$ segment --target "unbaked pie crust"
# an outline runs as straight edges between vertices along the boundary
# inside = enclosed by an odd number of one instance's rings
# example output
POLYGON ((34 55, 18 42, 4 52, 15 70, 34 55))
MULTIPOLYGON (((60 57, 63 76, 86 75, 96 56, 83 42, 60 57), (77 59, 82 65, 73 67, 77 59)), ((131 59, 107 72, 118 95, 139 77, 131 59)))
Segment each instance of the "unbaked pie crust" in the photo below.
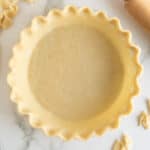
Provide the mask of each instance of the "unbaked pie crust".
POLYGON ((42 16, 36 17, 32 22, 32 26, 22 31, 20 42, 13 48, 13 56, 10 61, 10 65, 11 71, 8 76, 8 83, 12 89, 11 94, 11 100, 18 104, 18 109, 21 114, 28 114, 31 126, 38 128, 42 128, 47 135, 56 135, 62 137, 63 139, 78 138, 86 139, 87 138, 94 133, 100 135, 108 128, 114 128, 118 127, 119 117, 123 114, 127 114, 132 110, 131 98, 138 93, 139 90, 137 82, 137 78, 141 70, 141 66, 138 62, 138 57, 139 51, 130 41, 130 36, 129 32, 122 30, 119 23, 118 19, 113 18, 109 18, 102 12, 93 12, 88 8, 78 8, 71 6, 67 6, 64 10, 52 9, 46 17, 42 16))

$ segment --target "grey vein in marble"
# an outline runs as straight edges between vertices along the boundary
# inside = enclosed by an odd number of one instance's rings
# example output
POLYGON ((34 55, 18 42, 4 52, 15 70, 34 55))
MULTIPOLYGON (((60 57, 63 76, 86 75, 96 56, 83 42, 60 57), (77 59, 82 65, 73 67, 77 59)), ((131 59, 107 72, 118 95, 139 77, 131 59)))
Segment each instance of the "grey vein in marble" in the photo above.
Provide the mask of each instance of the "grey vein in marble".
POLYGON ((24 136, 22 138, 24 142, 24 143, 21 150, 28 150, 29 146, 30 148, 30 142, 31 144, 32 140, 34 140, 33 136, 34 132, 34 129, 30 127, 27 121, 27 118, 23 118, 23 116, 19 116, 19 114, 15 112, 14 111, 15 121, 16 124, 23 133, 24 136))

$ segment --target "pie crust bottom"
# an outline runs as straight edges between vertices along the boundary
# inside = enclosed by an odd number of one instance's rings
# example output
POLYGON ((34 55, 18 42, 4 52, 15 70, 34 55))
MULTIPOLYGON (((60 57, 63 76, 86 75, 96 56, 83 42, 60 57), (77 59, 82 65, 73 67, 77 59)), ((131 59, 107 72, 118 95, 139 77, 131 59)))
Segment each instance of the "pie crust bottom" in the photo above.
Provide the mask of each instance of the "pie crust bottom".
POLYGON ((123 67, 120 58, 119 54, 112 42, 105 37, 103 33, 93 27, 88 26, 83 24, 73 24, 75 25, 61 26, 56 28, 49 32, 45 37, 40 40, 34 49, 32 55, 29 66, 28 77, 29 82, 31 90, 33 94, 42 107, 46 108, 47 110, 61 118, 68 120, 79 120, 88 119, 93 117, 99 114, 108 109, 111 104, 115 101, 121 88, 123 81, 123 67))

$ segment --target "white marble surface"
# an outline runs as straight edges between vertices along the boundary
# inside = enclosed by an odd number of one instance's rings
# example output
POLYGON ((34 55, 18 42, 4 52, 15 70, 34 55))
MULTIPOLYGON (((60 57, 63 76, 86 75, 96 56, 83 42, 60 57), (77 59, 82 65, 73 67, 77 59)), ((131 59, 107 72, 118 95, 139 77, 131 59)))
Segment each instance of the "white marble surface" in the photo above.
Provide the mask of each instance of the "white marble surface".
POLYGON ((0 32, 0 93, 0 150, 110 150, 112 145, 113 141, 117 138, 123 133, 127 133, 132 139, 133 144, 132 149, 135 150, 150 150, 150 130, 145 130, 137 125, 136 117, 141 111, 146 109, 145 101, 147 97, 150 97, 150 33, 142 28, 135 21, 126 11, 123 7, 122 1, 118 0, 57 0, 37 0, 35 4, 20 3, 20 11, 16 18, 15 17, 15 22, 12 27, 7 30, 0 32), (143 73, 140 79, 141 92, 133 101, 133 110, 131 114, 125 117, 122 117, 120 121, 120 126, 118 129, 108 132, 106 132, 103 136, 90 138, 89 140, 85 141, 72 140, 68 142, 65 142, 56 137, 47 137, 40 131, 36 129, 33 129, 30 127, 26 118, 21 116, 16 112, 16 108, 14 104, 10 101, 9 95, 10 91, 6 82, 6 76, 8 72, 8 61, 12 53, 12 46, 17 42, 19 37, 19 33, 26 25, 30 24, 32 18, 37 15, 46 14, 50 8, 57 7, 61 8, 68 4, 73 4, 77 6, 89 6, 95 10, 99 9, 104 11, 110 16, 117 16, 121 21, 122 26, 132 32, 133 36, 132 40, 136 44, 141 48, 141 54, 140 59, 144 69, 143 73))

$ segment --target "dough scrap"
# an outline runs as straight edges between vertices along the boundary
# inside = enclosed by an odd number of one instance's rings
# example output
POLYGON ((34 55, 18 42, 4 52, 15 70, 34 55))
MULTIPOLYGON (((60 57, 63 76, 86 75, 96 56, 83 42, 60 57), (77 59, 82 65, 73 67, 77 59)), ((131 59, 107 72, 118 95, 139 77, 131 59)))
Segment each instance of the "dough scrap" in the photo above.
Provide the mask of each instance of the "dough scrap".
POLYGON ((113 145, 112 150, 129 150, 130 149, 129 146, 131 143, 131 139, 126 135, 122 135, 121 139, 120 140, 116 140, 113 145))
POLYGON ((150 127, 150 115, 149 114, 145 112, 141 112, 139 116, 138 117, 138 124, 139 126, 143 126, 145 130, 146 129, 149 129, 150 127))
POLYGON ((17 1, 16 0, 14 1, 10 1, 6 0, 8 1, 1 1, 1 8, 2 10, 0 14, 0 29, 5 29, 9 27, 10 26, 11 26, 13 18, 15 17, 18 11, 17 1))
MULTIPOLYGON (((0 16, 0 29, 6 29, 12 25, 12 21, 16 15, 18 11, 18 7, 17 2, 18 4, 19 0, 0 0, 0 4, 1 8, 0 11, 1 9, 0 16)), ((36 0, 25 0, 23 1, 29 2, 33 2, 36 0)))
POLYGON ((146 104, 147 102, 147 112, 144 112, 144 111, 139 114, 138 119, 138 124, 139 126, 143 126, 145 130, 146 129, 149 129, 150 127, 150 99, 147 99, 146 104))

